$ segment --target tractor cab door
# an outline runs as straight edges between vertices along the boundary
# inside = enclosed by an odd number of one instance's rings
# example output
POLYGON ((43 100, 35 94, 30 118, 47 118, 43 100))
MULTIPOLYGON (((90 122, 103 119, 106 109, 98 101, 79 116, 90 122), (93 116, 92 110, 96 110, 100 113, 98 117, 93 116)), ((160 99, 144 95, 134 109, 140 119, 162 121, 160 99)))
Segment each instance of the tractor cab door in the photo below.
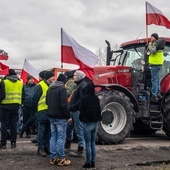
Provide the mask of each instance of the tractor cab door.
POLYGON ((132 88, 135 87, 137 86, 135 85, 141 84, 143 88, 144 82, 144 67, 145 63, 144 58, 144 49, 145 51, 144 47, 137 47, 137 48, 132 47, 127 49, 126 49, 120 58, 119 63, 121 65, 125 66, 129 66, 131 67, 132 77, 132 88))

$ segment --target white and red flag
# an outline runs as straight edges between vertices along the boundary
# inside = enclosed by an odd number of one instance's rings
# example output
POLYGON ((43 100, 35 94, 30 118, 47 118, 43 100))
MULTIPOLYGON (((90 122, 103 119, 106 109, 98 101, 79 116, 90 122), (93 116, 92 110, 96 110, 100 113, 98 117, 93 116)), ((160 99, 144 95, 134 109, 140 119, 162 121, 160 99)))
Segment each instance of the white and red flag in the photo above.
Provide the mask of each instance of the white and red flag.
POLYGON ((94 70, 93 72, 94 67, 97 63, 98 62, 98 58, 95 54, 84 47, 80 45, 70 36, 61 28, 61 62, 73 64, 75 64, 79 66, 79 70, 83 71, 86 75, 88 78, 92 79, 94 74, 94 70))
POLYGON ((9 73, 9 67, 6 65, 0 62, 0 75, 8 75, 9 73))
POLYGON ((8 60, 8 53, 3 50, 0 49, 0 60, 8 60))
POLYGON ((151 3, 146 2, 146 25, 150 25, 153 24, 161 26, 165 26, 166 28, 170 29, 170 22, 164 15, 160 10, 150 4, 151 3))
POLYGON ((35 84, 36 83, 38 83, 39 78, 39 74, 38 70, 37 70, 25 59, 23 67, 21 74, 21 80, 22 78, 24 85, 27 81, 27 76, 30 75, 34 77, 35 84))

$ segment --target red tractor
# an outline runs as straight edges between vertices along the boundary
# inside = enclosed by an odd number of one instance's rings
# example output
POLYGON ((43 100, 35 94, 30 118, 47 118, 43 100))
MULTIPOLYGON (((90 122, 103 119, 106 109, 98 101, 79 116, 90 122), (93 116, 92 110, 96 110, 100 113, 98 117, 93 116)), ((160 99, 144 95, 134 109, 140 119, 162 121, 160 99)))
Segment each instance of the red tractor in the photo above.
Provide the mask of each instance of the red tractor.
POLYGON ((107 46, 107 57, 106 66, 98 66, 94 68, 95 73, 93 81, 95 83, 96 87, 97 94, 100 99, 102 120, 99 124, 98 135, 98 141, 104 144, 115 144, 122 143, 126 137, 130 136, 130 133, 143 134, 150 134, 154 133, 159 130, 163 130, 170 137, 170 71, 170 38, 166 38, 162 37, 165 41, 164 56, 164 61, 160 75, 161 79, 161 91, 162 99, 156 102, 150 100, 151 83, 150 68, 147 63, 148 57, 145 53, 146 49, 147 39, 140 39, 128 42, 122 44, 120 50, 114 51, 111 50, 110 43, 106 40, 107 46))

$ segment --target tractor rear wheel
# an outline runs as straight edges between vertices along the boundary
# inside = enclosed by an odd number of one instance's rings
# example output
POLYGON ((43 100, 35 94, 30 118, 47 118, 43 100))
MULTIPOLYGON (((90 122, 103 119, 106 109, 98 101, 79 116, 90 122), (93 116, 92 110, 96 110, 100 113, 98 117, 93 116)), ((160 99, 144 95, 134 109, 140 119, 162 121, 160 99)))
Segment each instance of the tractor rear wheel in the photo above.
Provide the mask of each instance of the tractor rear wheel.
POLYGON ((170 137, 170 94, 167 94, 167 95, 164 100, 163 105, 163 116, 164 120, 163 125, 163 130, 166 134, 166 135, 170 137))
POLYGON ((130 133, 133 127, 134 113, 133 106, 131 103, 129 98, 123 93, 118 91, 117 91, 106 90, 102 91, 97 94, 100 100, 101 109, 101 113, 102 119, 99 124, 98 133, 98 142, 104 144, 115 144, 122 143, 124 140, 130 133))

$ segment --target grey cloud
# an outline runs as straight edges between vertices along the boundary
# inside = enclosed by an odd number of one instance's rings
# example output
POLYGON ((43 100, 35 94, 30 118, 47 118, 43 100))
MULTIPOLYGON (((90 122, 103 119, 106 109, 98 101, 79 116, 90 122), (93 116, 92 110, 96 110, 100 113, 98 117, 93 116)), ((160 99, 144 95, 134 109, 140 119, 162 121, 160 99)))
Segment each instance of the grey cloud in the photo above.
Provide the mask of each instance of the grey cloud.
MULTIPOLYGON (((98 49, 107 47, 104 41, 106 38, 113 44, 120 44, 126 41, 135 39, 142 31, 141 38, 145 37, 145 0, 121 0, 117 1, 105 0, 65 0, 61 1, 57 0, 15 0, 1 0, 0 21, 1 21, 0 32, 0 48, 8 52, 10 57, 8 61, 4 61, 5 63, 14 68, 22 68, 25 57, 38 69, 41 70, 48 68, 60 66, 60 53, 61 39, 60 30, 62 26, 67 33, 83 46, 94 52, 98 49)), ((169 11, 170 1, 159 1, 147 0, 153 5, 160 9, 165 15, 170 18, 169 11)), ((165 36, 169 36, 169 33, 166 28, 152 25, 148 27, 150 35, 152 31, 160 33, 165 36)))

